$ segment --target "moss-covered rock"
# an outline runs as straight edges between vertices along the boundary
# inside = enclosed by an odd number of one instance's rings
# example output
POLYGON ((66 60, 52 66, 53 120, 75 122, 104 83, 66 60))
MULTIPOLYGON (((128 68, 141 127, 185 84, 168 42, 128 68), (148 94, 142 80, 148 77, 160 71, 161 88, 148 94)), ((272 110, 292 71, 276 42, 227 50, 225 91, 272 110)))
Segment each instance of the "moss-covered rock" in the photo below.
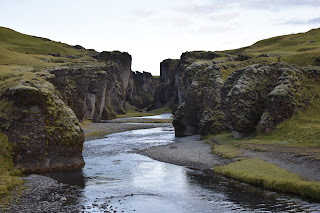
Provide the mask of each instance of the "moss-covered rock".
POLYGON ((212 64, 211 66, 203 67, 203 69, 199 69, 197 66, 197 72, 194 77, 191 85, 186 96, 184 107, 183 119, 181 118, 182 114, 182 107, 180 106, 175 114, 175 119, 179 120, 183 125, 178 129, 182 129, 180 135, 187 135, 200 134, 202 135, 215 134, 220 132, 226 130, 226 124, 223 111, 221 110, 220 99, 220 91, 222 87, 223 83, 221 76, 220 70, 212 64), (182 128, 184 125, 184 129, 182 128))
POLYGON ((260 134, 264 134, 269 132, 275 128, 282 121, 289 118, 298 110, 302 110, 306 108, 312 95, 308 94, 308 85, 304 79, 309 78, 316 78, 317 73, 314 68, 299 68, 293 65, 278 64, 277 63, 266 65, 253 65, 243 69, 236 71, 229 76, 224 85, 222 91, 222 99, 223 107, 228 125, 233 132, 235 137, 244 137, 255 131, 260 134))
POLYGON ((1 108, 0 128, 7 135, 9 140, 12 145, 12 150, 14 154, 14 163, 17 168, 23 169, 27 172, 46 171, 74 168, 81 168, 84 164, 82 153, 84 139, 82 127, 72 110, 61 100, 58 92, 52 84, 39 77, 35 77, 27 81, 20 81, 14 86, 5 91, 0 98, 2 103, 6 103, 7 108, 1 108))
MULTIPOLYGON (((260 66, 262 65, 251 66, 245 69, 238 72, 238 73, 242 73, 239 77, 237 81, 234 81, 234 85, 227 94, 225 99, 224 110, 229 128, 233 131, 235 137, 243 137, 252 132, 254 132, 259 121, 266 108, 268 95, 273 89, 276 85, 278 79, 282 73, 281 65, 274 64, 269 66, 260 66)), ((227 86, 230 87, 229 83, 227 86)))
POLYGON ((185 103, 182 103, 177 109, 175 113, 173 121, 173 125, 175 130, 175 136, 178 137, 182 137, 186 136, 191 135, 188 130, 187 127, 185 119, 185 103))
POLYGON ((225 129, 226 125, 223 111, 221 110, 220 99, 220 93, 223 83, 221 76, 220 70, 216 67, 212 65, 202 69, 198 71, 194 77, 193 81, 187 95, 185 103, 185 117, 186 123, 190 128, 192 134, 199 134, 204 135, 217 133, 225 129), (212 115, 223 115, 221 116, 215 117, 212 115))

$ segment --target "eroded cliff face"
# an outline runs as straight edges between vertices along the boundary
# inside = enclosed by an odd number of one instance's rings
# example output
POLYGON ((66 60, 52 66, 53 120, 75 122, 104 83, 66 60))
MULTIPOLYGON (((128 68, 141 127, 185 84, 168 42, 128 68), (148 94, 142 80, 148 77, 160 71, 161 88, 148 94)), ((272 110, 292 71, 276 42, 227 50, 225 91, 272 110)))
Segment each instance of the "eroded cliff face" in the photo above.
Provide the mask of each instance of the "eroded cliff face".
POLYGON ((126 102, 130 102, 141 108, 148 106, 152 102, 156 83, 150 73, 135 73, 131 71, 132 58, 128 53, 116 51, 99 53, 92 49, 88 50, 79 45, 73 46, 43 38, 21 34, 9 29, 0 27, 1 51, 6 57, 1 59, 0 68, 0 135, 13 145, 14 162, 16 166, 29 172, 40 171, 46 171, 82 167, 84 164, 82 156, 82 148, 84 137, 80 121, 91 119, 95 122, 115 118, 117 112, 121 114, 125 113, 126 102))
POLYGON ((160 80, 159 85, 155 93, 155 100, 153 106, 153 108, 159 108, 169 103, 169 104, 173 105, 176 104, 176 106, 178 101, 177 98, 177 91, 176 89, 178 82, 176 82, 177 69, 179 64, 180 59, 166 59, 160 63, 160 80))
POLYGON ((131 72, 131 57, 128 53, 116 52, 103 52, 95 56, 99 62, 76 64, 71 64, 67 66, 61 66, 45 69, 56 77, 49 80, 60 91, 63 100, 75 113, 80 121, 87 119, 92 119, 95 123, 104 120, 109 120, 115 118, 117 114, 125 114, 126 101, 138 108, 143 109, 150 106, 154 100, 154 95, 157 85, 156 81, 150 73, 131 72))
POLYGON ((125 91, 118 67, 117 65, 112 63, 108 64, 104 63, 90 63, 92 64, 80 65, 72 65, 47 69, 48 72, 54 75, 54 78, 50 79, 50 81, 59 91, 62 96, 63 101, 74 111, 80 121, 88 118, 92 118, 94 122, 115 118, 115 113, 125 113, 125 91))
POLYGON ((0 123, 1 131, 7 135, 9 140, 13 144, 14 162, 17 168, 23 169, 27 172, 33 172, 80 168, 84 166, 82 153, 84 138, 82 128, 77 118, 73 112, 61 99, 61 97, 53 85, 40 76, 34 76, 29 80, 22 80, 17 82, 12 76, 12 81, 16 83, 9 88, 1 95, 0 100, 1 104, 0 123))
POLYGON ((194 52, 186 52, 181 55, 180 63, 179 64, 176 73, 175 78, 177 89, 178 97, 178 101, 179 105, 185 101, 191 85, 195 75, 196 75, 198 71, 202 70, 212 65, 213 64, 212 60, 219 56, 217 53, 213 52, 196 51, 194 52))
MULTIPOLYGON (((212 134, 216 134, 227 130, 231 130, 236 138, 240 138, 245 137, 252 133, 261 134, 265 134, 271 131, 281 122, 291 117, 298 112, 304 110, 308 107, 310 100, 315 99, 317 95, 309 92, 313 86, 318 84, 320 75, 319 68, 309 67, 303 68, 292 65, 278 63, 262 64, 255 64, 238 69, 234 71, 223 81, 221 70, 225 70, 232 66, 233 61, 241 61, 242 64, 250 64, 253 59, 244 55, 227 55, 223 61, 215 59, 222 56, 213 52, 188 52, 182 55, 178 66, 175 72, 175 76, 174 80, 176 83, 171 94, 177 94, 177 98, 180 106, 176 112, 173 122, 175 129, 176 136, 184 136, 196 134, 205 135, 212 134)), ((237 62, 235 68, 241 65, 237 62)), ((168 84, 171 80, 166 81, 168 84)))
POLYGON ((104 51, 95 56, 95 58, 100 62, 104 62, 108 64, 112 63, 116 65, 117 67, 119 76, 122 82, 123 86, 125 90, 128 88, 130 79, 132 78, 132 69, 131 71, 132 58, 130 54, 126 52, 112 51, 113 52, 104 51))
POLYGON ((213 65, 210 65, 198 71, 195 75, 186 95, 183 109, 180 106, 178 109, 180 116, 184 121, 184 127, 178 127, 179 122, 173 122, 174 128, 175 126, 177 136, 184 136, 196 134, 206 135, 209 134, 215 134, 220 132, 226 130, 226 124, 223 111, 221 110, 220 99, 220 93, 223 83, 219 69, 213 65))
POLYGON ((140 72, 136 71, 138 72, 133 72, 129 81, 129 84, 126 90, 127 100, 130 104, 135 106, 140 109, 144 109, 149 107, 154 103, 154 99, 156 91, 158 84, 157 80, 153 78, 153 77, 150 73, 146 72, 140 72))
POLYGON ((131 57, 128 53, 114 52, 106 52, 98 53, 91 51, 93 58, 85 62, 70 63, 63 66, 55 66, 40 70, 21 68, 23 71, 8 71, 8 75, 0 75, 3 83, 0 87, 0 130, 8 137, 9 142, 13 144, 14 162, 17 168, 23 169, 27 172, 47 171, 76 168, 81 168, 84 164, 82 152, 84 136, 80 121, 91 119, 96 122, 115 118, 116 113, 124 114, 127 100, 139 108, 144 108, 153 103, 153 97, 156 87, 155 81, 150 73, 131 72, 131 57))

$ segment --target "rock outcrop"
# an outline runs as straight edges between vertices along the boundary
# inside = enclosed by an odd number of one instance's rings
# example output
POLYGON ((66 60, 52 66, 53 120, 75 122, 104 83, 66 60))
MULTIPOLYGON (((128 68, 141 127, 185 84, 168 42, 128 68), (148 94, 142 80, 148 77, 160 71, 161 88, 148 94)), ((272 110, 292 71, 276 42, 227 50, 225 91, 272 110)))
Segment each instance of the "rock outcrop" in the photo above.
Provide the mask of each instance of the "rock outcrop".
POLYGON ((88 50, 79 45, 72 46, 42 38, 21 34, 9 29, 0 27, 2 49, 8 57, 4 58, 0 64, 0 79, 2 83, 0 87, 0 135, 8 139, 8 143, 12 144, 15 165, 19 168, 24 169, 28 172, 58 170, 72 168, 79 168, 83 166, 82 149, 84 138, 83 132, 79 121, 90 119, 95 122, 115 118, 115 113, 124 114, 127 101, 139 108, 148 107, 153 101, 153 97, 157 84, 150 73, 135 73, 131 71, 131 57, 128 53, 116 51, 99 53, 92 49, 88 50))
POLYGON ((1 131, 7 135, 9 140, 12 144, 14 156, 14 162, 17 168, 23 169, 28 172, 48 171, 75 168, 81 168, 84 164, 82 153, 84 139, 82 127, 72 110, 61 100, 59 93, 51 83, 38 76, 34 77, 30 80, 23 80, 9 88, 0 96, 1 108, 0 125, 1 131))
POLYGON ((215 134, 220 132, 226 130, 226 124, 223 111, 221 110, 220 99, 220 93, 223 83, 219 69, 213 65, 212 65, 198 71, 195 75, 186 97, 183 108, 179 107, 179 113, 184 115, 179 118, 176 115, 175 118, 176 122, 173 122, 177 136, 184 136, 196 134, 206 135, 211 134, 215 134), (178 122, 176 121, 183 118, 183 121, 178 122), (182 126, 177 126, 181 123, 185 124, 182 126))
MULTIPOLYGON (((310 67, 302 68, 292 65, 277 63, 273 63, 265 65, 259 64, 255 64, 233 71, 223 83, 221 73, 221 64, 231 60, 217 61, 213 59, 218 55, 211 52, 207 54, 201 52, 183 54, 176 72, 176 76, 175 81, 178 82, 175 86, 178 96, 179 103, 181 104, 177 111, 173 122, 177 136, 184 136, 196 134, 206 135, 211 134, 215 134, 230 129, 236 138, 240 138, 245 137, 252 133, 263 134, 270 132, 281 122, 291 117, 297 112, 307 108, 311 100, 315 98, 315 94, 310 94, 310 86, 318 84, 320 75, 319 69, 310 67)), ((252 58, 241 55, 236 60, 243 61, 248 60, 252 58)))
POLYGON ((224 109, 228 125, 236 138, 244 137, 251 133, 256 132, 259 134, 264 134, 269 132, 275 128, 282 121, 291 117, 296 111, 305 109, 314 95, 307 92, 309 89, 307 83, 305 83, 306 79, 319 79, 320 75, 319 69, 313 68, 300 68, 294 65, 274 64, 268 65, 253 65, 241 70, 236 71, 232 73, 225 83, 221 97, 225 100, 224 109))
POLYGON ((179 105, 185 101, 190 87, 194 78, 194 77, 198 71, 202 70, 207 67, 213 65, 213 61, 212 60, 219 56, 217 53, 213 52, 196 51, 194 52, 187 52, 182 54, 181 57, 179 65, 177 69, 177 72, 175 82, 176 80, 177 84, 178 101, 179 105))
POLYGON ((104 62, 108 64, 112 64, 116 65, 121 80, 124 88, 125 90, 128 88, 130 79, 132 77, 132 73, 131 68, 132 59, 131 55, 126 52, 114 51, 110 52, 106 51, 104 51, 95 56, 95 58, 100 62, 104 62))
POLYGON ((154 102, 155 93, 157 88, 158 84, 157 80, 149 73, 147 72, 141 72, 143 73, 136 71, 138 72, 132 73, 127 90, 126 89, 127 100, 130 104, 135 106, 140 109, 144 109, 150 107, 154 102))
MULTIPOLYGON (((153 108, 159 108, 169 103, 169 104, 173 105, 177 104, 178 100, 177 99, 177 86, 178 82, 176 80, 178 79, 176 75, 177 75, 177 70, 179 63, 180 59, 166 59, 160 63, 160 80, 159 85, 155 93, 155 100, 153 106, 153 108)), ((178 107, 172 107, 176 109, 178 107)))
POLYGON ((93 63, 85 65, 73 65, 50 68, 46 70, 55 76, 50 80, 60 92, 64 101, 75 113, 80 121, 88 118, 92 118, 94 122, 115 118, 115 113, 124 113, 126 100, 125 97, 125 91, 118 67, 116 64, 112 63, 109 64, 105 63, 93 63))
POLYGON ((126 101, 138 108, 143 109, 150 106, 154 100, 154 94, 157 86, 157 82, 150 73, 131 72, 131 57, 128 53, 116 52, 103 52, 95 56, 99 62, 76 64, 71 64, 67 66, 61 66, 45 69, 56 77, 49 80, 60 92, 64 101, 75 113, 80 121, 90 118, 95 122, 103 120, 109 120, 115 118, 116 114, 125 114, 126 101))
POLYGON ((264 113, 267 102, 268 95, 273 89, 276 86, 277 80, 281 75, 282 71, 280 67, 278 69, 277 65, 271 66, 252 65, 246 68, 233 72, 228 78, 225 83, 226 88, 224 88, 222 98, 224 101, 224 106, 223 106, 227 122, 229 127, 233 132, 235 137, 244 137, 249 133, 254 132, 262 114, 264 113))

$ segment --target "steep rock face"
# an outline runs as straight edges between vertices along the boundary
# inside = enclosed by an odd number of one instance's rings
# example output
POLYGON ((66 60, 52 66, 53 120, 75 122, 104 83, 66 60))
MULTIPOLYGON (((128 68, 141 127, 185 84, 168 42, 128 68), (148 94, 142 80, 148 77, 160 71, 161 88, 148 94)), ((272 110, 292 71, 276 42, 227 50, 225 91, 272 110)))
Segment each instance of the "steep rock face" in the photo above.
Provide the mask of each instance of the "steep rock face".
POLYGON ((308 105, 311 96, 306 92, 302 92, 308 90, 308 86, 304 82, 306 78, 318 79, 319 72, 318 69, 302 68, 281 64, 271 64, 269 65, 253 65, 238 71, 233 72, 225 83, 222 90, 222 97, 224 105, 223 107, 228 125, 233 132, 234 136, 238 138, 244 137, 253 132, 257 131, 257 133, 264 134, 270 132, 278 124, 282 121, 291 117, 298 110, 305 109, 308 105))
POLYGON ((155 94, 155 97, 154 108, 159 108, 164 105, 170 102, 173 104, 178 101, 177 100, 177 88, 176 90, 177 85, 176 78, 176 74, 179 63, 180 60, 176 59, 166 59, 160 63, 160 82, 155 94))
POLYGON ((107 64, 113 63, 117 66, 120 77, 122 80, 124 89, 126 90, 128 88, 130 79, 132 77, 132 73, 131 68, 132 59, 131 55, 126 52, 113 51, 113 52, 104 51, 98 54, 95 58, 99 60, 97 61, 109 63, 107 64))
MULTIPOLYGON (((281 74, 281 70, 276 67, 272 68, 268 66, 253 65, 243 70, 235 71, 235 74, 231 78, 236 81, 233 81, 234 84, 230 90, 227 94, 225 98, 224 110, 227 122, 229 127, 233 132, 236 137, 242 137, 251 132, 253 132, 260 119, 260 118, 264 111, 267 103, 267 96, 273 89, 276 85, 277 81, 281 74), (239 76, 239 78, 234 78, 235 76, 239 76)), ((232 81, 226 81, 226 86, 228 87, 231 85, 227 85, 232 81)))
POLYGON ((52 84, 39 77, 35 77, 31 80, 22 81, 16 85, 9 88, 0 98, 1 105, 0 122, 1 131, 7 135, 9 140, 13 144, 14 162, 17 168, 23 169, 27 172, 44 171, 57 170, 83 167, 84 163, 82 153, 84 139, 82 127, 71 109, 65 105, 60 96, 52 84))
POLYGON ((152 105, 154 101, 154 98, 158 83, 156 81, 150 73, 146 72, 141 72, 143 73, 136 71, 138 72, 132 73, 132 77, 130 78, 129 85, 126 92, 127 96, 127 100, 130 104, 135 106, 140 109, 143 109, 148 107, 152 105))
POLYGON ((221 110, 220 99, 220 91, 222 87, 223 83, 221 76, 220 70, 213 65, 211 65, 200 70, 195 74, 194 78, 186 96, 184 107, 179 107, 179 113, 175 118, 176 122, 173 122, 177 135, 182 136, 197 134, 205 135, 210 134, 215 134, 220 132, 226 129, 226 124, 223 111, 221 110), (184 123, 184 128, 182 124, 178 127, 175 123, 184 123), (184 116, 180 115, 182 110, 184 110, 183 115, 184 116), (176 121, 181 120, 180 122, 176 121))
POLYGON ((188 128, 187 124, 186 126, 185 115, 185 103, 182 103, 177 109, 174 116, 173 121, 173 123, 172 121, 175 131, 175 136, 178 137, 182 137, 190 135, 192 135, 188 128))
POLYGON ((85 65, 73 65, 61 67, 55 67, 46 70, 55 75, 55 77, 50 80, 60 92, 64 101, 76 114, 79 120, 83 120, 87 118, 92 118, 94 122, 115 118, 115 112, 120 113, 124 113, 125 105, 125 91, 117 64, 112 63, 93 63, 85 65))
POLYGON ((212 60, 219 56, 214 52, 208 52, 196 51, 194 52, 186 52, 181 55, 179 66, 178 66, 175 78, 176 84, 177 85, 178 101, 179 104, 183 103, 186 99, 186 97, 194 77, 197 72, 209 66, 213 65, 213 61, 212 60))

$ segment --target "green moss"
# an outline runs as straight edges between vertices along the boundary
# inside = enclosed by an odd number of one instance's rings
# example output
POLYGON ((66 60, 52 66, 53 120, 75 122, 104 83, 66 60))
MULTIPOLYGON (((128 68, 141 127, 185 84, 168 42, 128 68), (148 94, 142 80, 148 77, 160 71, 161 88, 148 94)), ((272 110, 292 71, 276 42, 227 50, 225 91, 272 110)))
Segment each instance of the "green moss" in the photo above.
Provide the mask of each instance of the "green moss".
POLYGON ((0 133, 0 198, 9 194, 10 190, 14 189, 14 188, 23 184, 23 182, 18 176, 21 174, 19 170, 15 169, 13 162, 12 153, 11 149, 12 150, 11 144, 8 140, 7 136, 1 132, 0 133))
POLYGON ((263 161, 259 159, 248 159, 229 164, 230 165, 215 168, 214 171, 219 174, 233 178, 241 181, 260 186, 270 189, 275 190, 282 192, 288 193, 292 193, 315 199, 320 200, 320 182, 305 181, 297 175, 281 168, 273 164, 268 163, 263 161))

